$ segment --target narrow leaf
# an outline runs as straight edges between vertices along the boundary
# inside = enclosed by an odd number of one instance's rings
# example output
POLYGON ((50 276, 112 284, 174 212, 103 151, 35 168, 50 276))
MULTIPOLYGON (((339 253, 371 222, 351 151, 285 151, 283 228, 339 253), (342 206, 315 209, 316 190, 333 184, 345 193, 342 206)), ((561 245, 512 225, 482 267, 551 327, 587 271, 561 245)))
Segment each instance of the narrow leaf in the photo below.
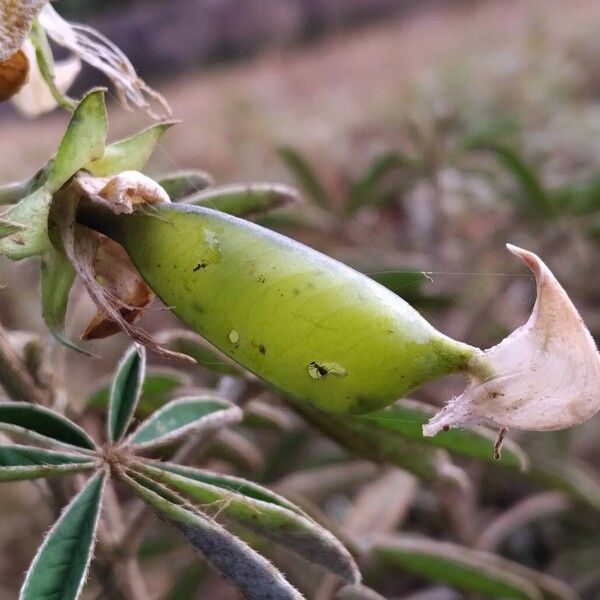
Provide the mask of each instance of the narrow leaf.
POLYGON ((23 181, 13 182, 0 186, 0 204, 5 205, 16 204, 27 196, 32 192, 31 185, 31 180, 25 180, 23 181))
POLYGON ((386 431, 360 418, 345 418, 340 415, 329 414, 299 402, 290 397, 286 397, 286 401, 302 416, 315 427, 353 453, 373 461, 396 465, 412 473, 424 481, 435 481, 446 478, 447 474, 440 468, 439 452, 436 448, 430 447, 399 435, 392 431, 386 431))
POLYGON ((352 185, 347 203, 347 210, 351 213, 355 212, 364 206, 373 203, 376 197, 375 193, 381 181, 394 171, 406 165, 408 161, 403 155, 396 151, 386 151, 375 158, 363 175, 352 185))
POLYGON ((85 169, 94 175, 100 177, 116 175, 121 172, 130 170, 141 171, 153 152, 160 138, 177 121, 165 121, 153 125, 138 133, 110 144, 106 147, 102 156, 93 160, 85 166, 85 169))
POLYGON ((200 505, 207 512, 214 510, 215 515, 220 515, 294 551, 308 560, 328 569, 347 581, 355 583, 361 580, 359 571, 350 554, 342 544, 329 532, 307 517, 277 505, 246 497, 241 494, 161 470, 140 462, 138 467, 145 475, 180 494, 194 503, 200 505))
POLYGON ((94 89, 87 93, 82 99, 75 110, 60 144, 52 166, 46 186, 53 193, 61 187, 80 169, 84 167, 91 161, 102 156, 107 132, 107 118, 104 100, 105 89, 94 89))
POLYGON ((542 594, 535 584, 514 571, 514 563, 493 555, 453 544, 408 536, 393 536, 377 538, 370 552, 394 569, 401 568, 430 580, 441 582, 466 592, 476 592, 492 598, 507 598, 523 600, 541 600, 542 594))
POLYGON ((520 187, 519 205, 524 213, 534 218, 549 217, 554 213, 550 198, 538 173, 534 166, 530 165, 518 151, 502 144, 486 142, 479 147, 493 153, 499 162, 514 178, 520 187))
MULTIPOLYGON (((147 372, 143 382, 140 397, 134 414, 139 418, 145 418, 166 403, 177 389, 191 385, 191 379, 186 373, 166 368, 155 368, 147 372)), ((87 409, 104 409, 109 405, 110 383, 103 383, 90 394, 87 401, 87 409)))
POLYGON ((105 478, 104 473, 98 473, 90 480, 65 509, 59 519, 48 534, 31 565, 20 593, 19 600, 39 600, 43 598, 54 598, 58 600, 78 600, 85 582, 94 547, 101 506, 102 494, 105 478))
POLYGON ((255 483, 241 478, 192 467, 183 466, 167 462, 146 461, 144 463, 154 467, 198 482, 236 492, 250 498, 282 507, 302 515, 306 514, 299 508, 282 496, 266 488, 255 483))
POLYGON ((68 339, 64 331, 64 325, 70 291, 74 282, 76 274, 74 269, 63 250, 51 245, 47 253, 42 257, 40 275, 42 310, 43 320, 53 336, 64 345, 74 350, 87 354, 89 354, 68 339))
POLYGON ((239 408, 228 401, 207 394, 200 397, 190 397, 178 399, 170 402, 152 414, 130 437, 128 442, 135 445, 138 449, 142 448, 155 447, 171 443, 192 432, 211 431, 223 426, 242 421, 242 412, 239 408))
POLYGON ((492 448, 497 436, 493 433, 483 428, 455 429, 443 432, 434 438, 422 436, 422 427, 435 413, 437 409, 430 405, 421 402, 409 400, 401 400, 386 409, 355 417, 343 417, 344 422, 350 425, 356 421, 362 421, 383 431, 392 431, 419 442, 444 448, 451 452, 509 467, 525 470, 528 465, 528 458, 524 451, 515 443, 510 440, 505 440, 501 458, 496 461, 493 456, 492 448))
POLYGON ((134 413, 138 402, 145 373, 146 352, 144 346, 131 346, 118 365, 111 389, 109 404, 109 411, 107 423, 108 431, 108 439, 113 442, 119 441, 126 432, 134 413))
POLYGON ((279 156, 293 175, 302 191, 317 205, 323 208, 328 208, 329 202, 327 193, 318 178, 315 172, 299 152, 290 147, 280 147, 278 151, 279 156))
POLYGON ((600 475, 588 466, 571 459, 567 461, 545 458, 534 460, 531 468, 527 475, 529 479, 549 489, 563 491, 576 500, 600 511, 600 475))
POLYGON ((165 174, 156 178, 156 180, 167 193, 172 201, 185 201, 186 197, 199 192, 213 184, 214 181, 211 175, 203 171, 195 170, 180 170, 165 174))
POLYGON ((231 185, 214 188, 183 198, 181 202, 209 208, 233 215, 243 217, 266 212, 270 210, 298 202, 299 198, 297 192, 289 186, 261 183, 246 185, 231 185))
POLYGON ((553 577, 491 553, 475 550, 455 544, 427 539, 414 536, 403 535, 376 538, 371 549, 374 554, 393 566, 399 566, 432 580, 446 583, 461 590, 477 592, 493 598, 526 598, 556 600, 575 600, 579 597, 570 586, 553 577))
POLYGON ((11 481, 29 479, 85 471, 96 467, 97 463, 91 462, 89 456, 66 453, 18 445, 0 444, 0 481, 11 481))
POLYGON ((142 485, 127 475, 123 475, 123 480, 143 499, 194 548, 211 564, 236 586, 247 600, 263 600, 270 598, 281 600, 302 600, 302 595, 286 581, 282 574, 265 559, 249 547, 246 543, 230 534, 221 526, 198 511, 185 508, 170 501, 152 489, 142 485))
POLYGON ((341 588, 337 593, 334 600, 385 600, 385 598, 373 590, 365 586, 358 584, 360 585, 347 585, 341 588))
POLYGON ((0 403, 0 429, 16 432, 30 437, 65 446, 88 450, 95 450, 96 446, 94 442, 83 429, 65 417, 47 408, 23 402, 0 403))

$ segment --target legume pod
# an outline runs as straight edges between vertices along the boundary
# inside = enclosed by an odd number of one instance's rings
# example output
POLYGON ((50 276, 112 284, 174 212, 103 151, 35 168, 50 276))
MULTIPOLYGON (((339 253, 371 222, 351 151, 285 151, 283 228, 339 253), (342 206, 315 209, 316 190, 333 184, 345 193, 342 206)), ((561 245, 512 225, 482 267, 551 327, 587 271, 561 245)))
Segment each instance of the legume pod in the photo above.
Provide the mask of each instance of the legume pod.
POLYGON ((328 411, 350 413, 369 412, 385 406, 431 379, 451 373, 473 371, 481 354, 479 350, 451 339, 438 332, 401 298, 362 274, 314 250, 255 224, 210 209, 191 206, 163 204, 150 211, 137 211, 130 215, 94 214, 89 223, 123 245, 149 286, 179 317, 239 364, 284 392, 328 411))

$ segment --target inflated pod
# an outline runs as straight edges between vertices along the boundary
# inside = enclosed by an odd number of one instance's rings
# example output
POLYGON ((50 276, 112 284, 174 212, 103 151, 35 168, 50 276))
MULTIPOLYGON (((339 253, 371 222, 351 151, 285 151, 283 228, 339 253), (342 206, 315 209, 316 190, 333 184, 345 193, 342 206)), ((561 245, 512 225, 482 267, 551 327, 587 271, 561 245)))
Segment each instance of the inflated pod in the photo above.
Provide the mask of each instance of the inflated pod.
POLYGON ((93 225, 122 244, 151 288, 173 312, 218 348, 247 369, 284 392, 328 411, 362 413, 383 407, 432 378, 473 368, 480 351, 451 339, 438 332, 401 298, 367 277, 320 253, 288 238, 254 224, 207 208, 165 204, 150 211, 116 216, 108 214, 93 216, 93 225))

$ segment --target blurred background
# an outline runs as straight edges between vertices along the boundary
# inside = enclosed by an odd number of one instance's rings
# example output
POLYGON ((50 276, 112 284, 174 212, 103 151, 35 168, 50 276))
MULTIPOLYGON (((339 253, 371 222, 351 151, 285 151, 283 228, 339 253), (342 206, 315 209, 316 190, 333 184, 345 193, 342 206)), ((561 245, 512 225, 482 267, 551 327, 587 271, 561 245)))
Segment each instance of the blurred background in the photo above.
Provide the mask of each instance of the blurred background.
MULTIPOLYGON (((409 301, 446 334, 485 349, 526 320, 534 300, 534 281, 503 247, 507 241, 539 253, 566 288, 597 340, 600 334, 600 2, 590 0, 218 0, 59 0, 54 6, 64 17, 93 25, 122 48, 143 77, 165 95, 181 123, 166 134, 146 171, 152 175, 180 168, 202 168, 220 183, 265 181, 290 183, 302 190, 303 204, 261 217, 260 222, 303 241, 367 273, 409 301)), ((360 498, 383 498, 397 509, 386 523, 369 522, 370 529, 426 531, 431 537, 486 549, 569 582, 582 598, 600 599, 600 555, 598 513, 600 506, 598 416, 575 429, 551 434, 510 434, 533 455, 552 458, 583 479, 544 487, 516 472, 458 461, 472 482, 464 498, 429 482, 411 483, 410 495, 398 491, 404 471, 383 472, 290 417, 286 430, 241 434, 254 450, 241 449, 230 470, 307 496, 341 528, 360 498), (573 491, 580 483, 588 490, 579 497, 573 491), (487 531, 498 520, 501 534, 487 531)), ((31 483, 3 488, 0 536, 0 597, 11 599, 51 514, 31 483)), ((68 115, 58 111, 31 122, 20 116, 6 103, 0 107, 0 183, 28 177, 55 151, 68 115)), ((0 263, 0 316, 6 328, 42 332, 35 260, 17 264, 0 263)), ((122 336, 91 344, 102 358, 92 361, 69 354, 67 387, 72 401, 82 407, 127 343, 122 336)), ((449 599, 471 597, 428 578, 378 566, 368 582, 387 598, 449 599)), ((170 590, 156 556, 168 551, 179 568, 198 567, 190 551, 157 543, 146 548, 156 586, 164 598, 235 598, 205 573, 183 590, 170 590)), ((109 106, 111 138, 123 137, 149 124, 143 114, 126 112, 113 101, 109 106)), ((69 317, 69 332, 77 338, 93 311, 83 290, 76 290, 69 317)), ((459 378, 430 384, 413 396, 439 405, 462 388, 459 378)), ((288 575, 311 598, 333 598, 321 577, 306 581, 288 559, 288 575)), ((159 308, 144 317, 147 328, 158 330, 177 322, 159 308)), ((83 71, 72 94, 102 82, 97 71, 83 71)), ((196 370, 191 375, 205 384, 212 376, 196 370)))

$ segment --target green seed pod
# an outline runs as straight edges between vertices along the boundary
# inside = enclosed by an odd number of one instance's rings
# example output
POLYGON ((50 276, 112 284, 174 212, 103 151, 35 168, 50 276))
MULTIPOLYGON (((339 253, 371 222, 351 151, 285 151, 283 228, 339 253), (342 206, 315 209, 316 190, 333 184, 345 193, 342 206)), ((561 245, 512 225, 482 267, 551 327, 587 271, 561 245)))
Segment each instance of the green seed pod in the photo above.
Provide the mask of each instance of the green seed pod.
POLYGON ((314 250, 255 224, 206 208, 169 204, 157 206, 157 211, 137 211, 130 215, 82 215, 80 219, 117 240, 124 246, 143 277, 156 294, 184 321, 239 364, 284 392, 328 411, 350 413, 370 412, 387 405, 429 380, 443 375, 472 370, 481 351, 450 339, 438 332, 401 298, 367 277, 314 250))

